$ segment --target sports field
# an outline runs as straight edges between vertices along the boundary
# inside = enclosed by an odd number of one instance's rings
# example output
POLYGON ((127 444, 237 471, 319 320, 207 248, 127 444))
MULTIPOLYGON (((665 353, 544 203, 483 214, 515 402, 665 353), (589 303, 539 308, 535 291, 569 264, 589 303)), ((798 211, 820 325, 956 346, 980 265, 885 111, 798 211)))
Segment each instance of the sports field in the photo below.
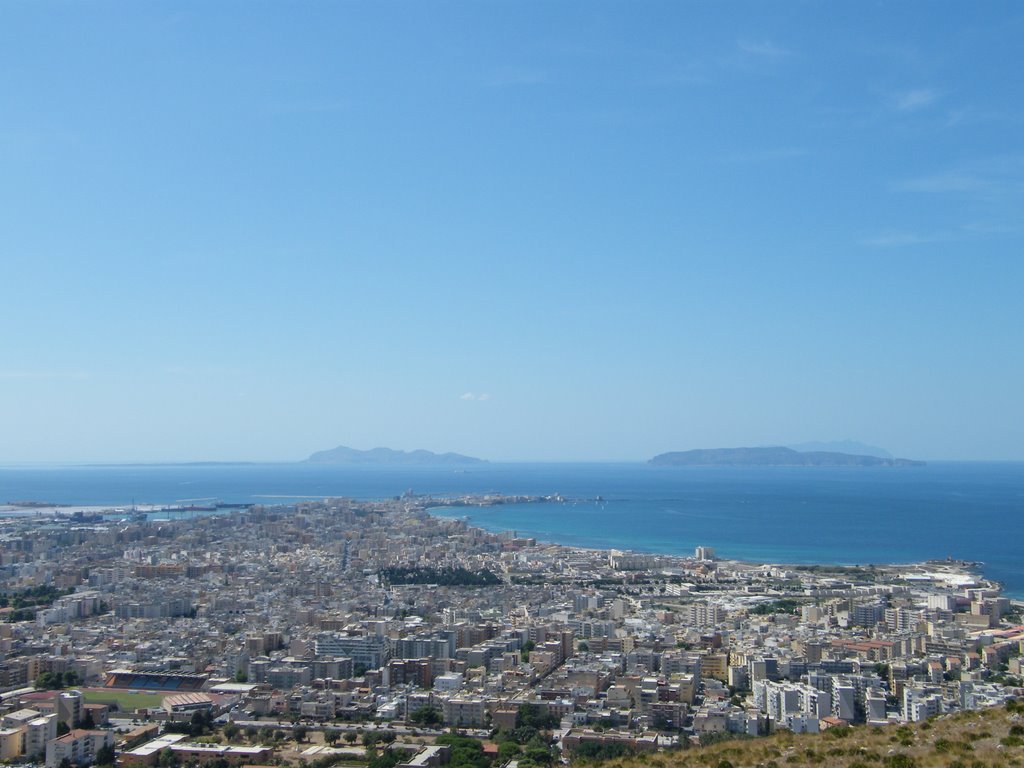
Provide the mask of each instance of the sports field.
POLYGON ((163 698, 168 694, 162 694, 128 691, 115 689, 93 688, 82 691, 85 703, 116 704, 122 712, 130 712, 141 708, 148 709, 159 708, 162 704, 163 698))

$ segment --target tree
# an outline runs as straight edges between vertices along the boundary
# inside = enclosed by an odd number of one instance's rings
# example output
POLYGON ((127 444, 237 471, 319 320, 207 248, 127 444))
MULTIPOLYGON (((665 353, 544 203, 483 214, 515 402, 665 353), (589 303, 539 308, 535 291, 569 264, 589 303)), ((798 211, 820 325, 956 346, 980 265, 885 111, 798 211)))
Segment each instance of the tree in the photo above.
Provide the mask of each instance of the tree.
POLYGON ((528 640, 521 646, 521 658, 524 662, 528 660, 529 654, 535 648, 535 644, 533 640, 528 640))
POLYGON ((79 723, 79 727, 85 729, 90 730, 95 728, 96 724, 91 710, 86 709, 79 723))
POLYGON ((550 765, 553 757, 549 748, 541 745, 530 745, 525 749, 524 754, 526 758, 541 765, 550 765))
POLYGON ((383 750, 378 756, 375 751, 368 747, 367 752, 368 761, 367 768, 394 768, 400 761, 397 753, 392 750, 383 750))
POLYGON ((487 768, 490 762, 485 753, 481 742, 474 738, 452 733, 454 734, 444 734, 438 737, 435 743, 449 746, 451 750, 449 768, 487 768))
POLYGON ((305 741, 308 732, 306 727, 299 725, 295 725, 292 730, 292 736, 296 742, 301 742, 305 741))
POLYGON ((235 723, 230 722, 224 725, 223 731, 224 735, 229 741, 233 741, 238 736, 240 729, 235 723))
POLYGON ((113 745, 104 745, 97 750, 95 757, 95 761, 98 766, 109 766, 115 764, 115 751, 113 745))
POLYGON ((517 744, 524 745, 528 743, 537 736, 537 729, 530 725, 516 727, 509 733, 509 738, 517 744))
POLYGON ((236 672, 234 678, 236 683, 246 683, 248 679, 247 674, 245 670, 240 668, 236 672))
POLYGON ((354 731, 349 730, 345 732, 343 738, 347 743, 352 744, 358 739, 358 734, 354 731))
POLYGON ((193 737, 205 734, 212 723, 212 714, 207 710, 197 710, 192 714, 188 724, 187 733, 193 737))
POLYGON ((340 735, 339 731, 336 729, 327 729, 324 733, 324 741, 329 745, 333 747, 339 739, 340 735))
POLYGON ((58 736, 64 735, 70 732, 70 728, 67 724, 62 721, 57 722, 56 732, 58 736))
POLYGON ((579 652, 584 653, 589 652, 589 644, 585 641, 579 641, 578 648, 579 652))
POLYGON ((521 751, 519 745, 512 741, 504 741, 499 745, 498 754, 499 762, 504 763, 515 758, 521 751))
POLYGON ((593 742, 581 742, 573 751, 573 756, 586 759, 597 760, 608 760, 623 756, 632 753, 632 749, 625 744, 616 742, 617 743, 600 744, 593 742))
POLYGON ((58 673, 46 672, 41 672, 34 682, 37 689, 61 689, 64 685, 64 676, 58 673))
POLYGON ((522 727, 530 727, 536 729, 549 729, 558 727, 559 723, 559 719, 555 716, 549 714, 537 704, 528 703, 521 704, 518 710, 516 722, 517 728, 522 727))
POLYGON ((418 708, 410 715, 410 720, 414 723, 428 727, 439 725, 443 721, 443 717, 440 711, 433 707, 425 705, 418 708))
POLYGON ((63 685, 66 687, 71 687, 79 684, 79 675, 73 670, 69 669, 63 673, 63 685))

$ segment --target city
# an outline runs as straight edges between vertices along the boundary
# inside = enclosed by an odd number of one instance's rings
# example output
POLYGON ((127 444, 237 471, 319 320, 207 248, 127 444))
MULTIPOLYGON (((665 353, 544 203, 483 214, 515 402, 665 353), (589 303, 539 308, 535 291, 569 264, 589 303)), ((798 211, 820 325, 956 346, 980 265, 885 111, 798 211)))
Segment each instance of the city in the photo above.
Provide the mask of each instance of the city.
MULTIPOLYGON (((850 725, 880 726, 924 721, 936 715, 998 706, 1021 694, 1022 608, 977 574, 974 564, 946 560, 899 566, 781 566, 730 561, 701 546, 689 557, 569 548, 484 530, 427 513, 436 501, 409 495, 386 501, 325 500, 285 506, 250 506, 178 519, 30 512, 1 521, 0 548, 5 598, 0 627, 1 757, 55 768, 94 763, 128 765, 279 762, 362 765, 379 741, 399 764, 445 763, 451 732, 479 741, 502 766, 640 753, 780 732, 809 733, 850 725)), ((470 497, 453 501, 467 508, 502 502, 494 497, 470 497)))

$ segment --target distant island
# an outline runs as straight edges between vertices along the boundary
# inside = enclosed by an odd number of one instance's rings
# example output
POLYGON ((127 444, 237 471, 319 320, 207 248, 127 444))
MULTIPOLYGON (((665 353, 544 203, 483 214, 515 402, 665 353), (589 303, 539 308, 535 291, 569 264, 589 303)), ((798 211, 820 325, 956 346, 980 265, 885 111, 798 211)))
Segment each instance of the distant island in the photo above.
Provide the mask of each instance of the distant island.
POLYGON ((872 467, 923 466, 925 462, 899 458, 890 458, 825 451, 798 451, 785 447, 698 449, 686 451, 664 453, 654 457, 647 463, 658 466, 751 466, 755 467, 814 466, 838 467, 843 466, 872 467))
POLYGON ((381 447, 363 451, 344 446, 339 446, 333 449, 314 452, 305 463, 329 464, 398 465, 461 465, 486 463, 485 460, 450 452, 440 454, 425 450, 404 451, 381 447))
POLYGON ((889 459, 895 458, 894 454, 883 448, 848 439, 843 440, 825 442, 814 441, 797 444, 790 444, 785 446, 799 452, 831 452, 849 454, 861 456, 871 456, 889 459))

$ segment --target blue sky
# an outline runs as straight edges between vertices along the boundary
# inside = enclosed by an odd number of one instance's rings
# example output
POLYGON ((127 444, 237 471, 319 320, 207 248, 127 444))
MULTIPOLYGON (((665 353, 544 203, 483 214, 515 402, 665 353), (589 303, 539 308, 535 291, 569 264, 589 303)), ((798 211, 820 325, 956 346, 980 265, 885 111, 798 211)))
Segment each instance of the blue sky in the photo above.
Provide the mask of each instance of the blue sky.
POLYGON ((338 444, 452 450, 498 460, 639 460, 666 450, 855 438, 913 458, 1024 459, 1024 161, 1023 8, 1017 3, 585 3, 202 3, 5 3, 0 18, 0 462, 291 459, 338 444))

